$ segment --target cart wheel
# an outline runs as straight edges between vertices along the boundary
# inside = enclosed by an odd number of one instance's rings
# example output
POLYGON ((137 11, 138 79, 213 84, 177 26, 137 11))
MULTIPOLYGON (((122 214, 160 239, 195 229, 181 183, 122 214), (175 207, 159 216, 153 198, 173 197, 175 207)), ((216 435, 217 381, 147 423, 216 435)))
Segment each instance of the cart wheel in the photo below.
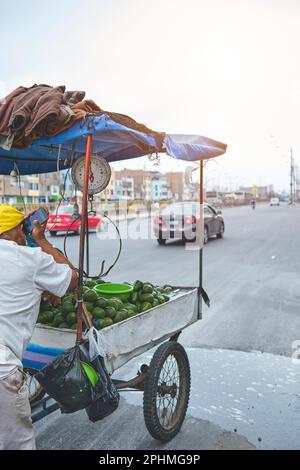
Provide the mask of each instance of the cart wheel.
POLYGON ((168 441, 175 437, 179 431, 184 420, 187 410, 190 392, 190 367, 187 355, 183 347, 177 341, 170 341, 161 345, 154 354, 149 367, 145 383, 143 407, 145 423, 150 434, 156 439, 162 441, 168 441))
POLYGON ((32 404, 40 400, 44 397, 45 393, 45 392, 43 388, 40 384, 35 378, 34 376, 38 371, 34 369, 30 368, 24 368, 24 372, 25 372, 27 376, 26 383, 28 387, 29 393, 29 400, 31 404, 32 404))

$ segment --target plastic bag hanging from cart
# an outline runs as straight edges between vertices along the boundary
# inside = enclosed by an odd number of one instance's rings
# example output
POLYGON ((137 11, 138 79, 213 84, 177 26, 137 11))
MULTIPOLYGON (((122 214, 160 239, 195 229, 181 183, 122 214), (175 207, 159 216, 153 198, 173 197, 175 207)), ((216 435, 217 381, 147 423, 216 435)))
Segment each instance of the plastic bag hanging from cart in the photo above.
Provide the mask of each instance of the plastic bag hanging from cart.
POLYGON ((47 394, 57 401, 63 413, 71 413, 85 408, 89 419, 94 422, 99 420, 110 414, 118 407, 119 401, 119 394, 110 377, 106 369, 103 358, 99 355, 92 361, 90 361, 88 350, 89 347, 88 340, 79 346, 77 345, 65 351, 61 354, 52 362, 43 368, 35 377, 43 387, 47 394))
POLYGON ((91 326, 88 332, 87 337, 88 337, 89 357, 90 361, 91 361, 95 360, 98 356, 105 357, 108 351, 109 347, 108 343, 104 340, 103 336, 100 333, 96 328, 91 326))
POLYGON ((92 403, 85 409, 90 421, 95 422, 102 419, 110 414, 118 408, 120 396, 115 386, 110 377, 105 365, 104 358, 106 354, 105 349, 109 345, 105 344, 99 332, 95 328, 91 327, 88 333, 88 337, 89 357, 94 368, 99 378, 98 382, 96 384, 92 394, 92 403))
POLYGON ((66 350, 58 356, 54 361, 47 365, 39 372, 35 376, 48 395, 56 400, 64 413, 71 413, 87 407, 92 402, 92 388, 91 383, 83 364, 86 359, 79 345, 77 345, 66 350))
POLYGON ((92 394, 93 396, 91 404, 86 407, 86 412, 90 421, 95 422, 100 420, 109 415, 118 408, 120 396, 107 371, 102 357, 98 356, 98 358, 92 363, 100 378, 94 389, 92 394))

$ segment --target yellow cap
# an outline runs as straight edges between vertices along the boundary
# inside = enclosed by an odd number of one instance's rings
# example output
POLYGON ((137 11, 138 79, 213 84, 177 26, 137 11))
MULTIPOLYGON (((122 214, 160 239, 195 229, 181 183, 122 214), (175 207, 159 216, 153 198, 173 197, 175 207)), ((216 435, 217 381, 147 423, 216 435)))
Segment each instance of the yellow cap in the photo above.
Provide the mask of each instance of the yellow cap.
POLYGON ((2 234, 16 227, 22 222, 24 218, 23 214, 14 207, 7 204, 0 204, 0 234, 2 234))

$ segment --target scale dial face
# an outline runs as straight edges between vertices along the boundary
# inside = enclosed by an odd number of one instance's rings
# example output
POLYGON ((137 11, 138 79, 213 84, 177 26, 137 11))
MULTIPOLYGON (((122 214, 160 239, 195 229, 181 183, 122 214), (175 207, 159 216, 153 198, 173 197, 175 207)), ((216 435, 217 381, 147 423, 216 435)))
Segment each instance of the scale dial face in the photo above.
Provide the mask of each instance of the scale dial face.
MULTIPOLYGON (((88 194, 96 194, 101 192, 108 186, 111 176, 111 170, 110 166, 106 160, 102 157, 97 155, 91 155, 90 160, 89 180, 88 189, 88 194)), ((77 189, 83 192, 84 180, 85 155, 77 159, 73 165, 72 170, 72 179, 77 189)))

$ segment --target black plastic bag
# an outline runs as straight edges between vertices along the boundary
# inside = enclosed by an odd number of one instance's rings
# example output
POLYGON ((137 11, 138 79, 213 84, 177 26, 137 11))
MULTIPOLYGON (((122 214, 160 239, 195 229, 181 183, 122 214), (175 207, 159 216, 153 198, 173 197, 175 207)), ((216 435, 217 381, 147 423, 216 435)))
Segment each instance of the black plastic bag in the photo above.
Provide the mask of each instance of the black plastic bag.
POLYGON ((82 349, 78 345, 66 350, 54 359, 54 361, 47 365, 40 371, 35 376, 48 395, 56 400, 64 413, 71 413, 87 407, 92 401, 92 386, 80 362, 85 359, 82 349))
POLYGON ((90 421, 95 422, 100 420, 109 415, 118 408, 120 396, 107 371, 102 357, 98 356, 96 360, 91 363, 97 372, 100 378, 98 382, 92 391, 92 401, 86 409, 86 412, 90 421))

